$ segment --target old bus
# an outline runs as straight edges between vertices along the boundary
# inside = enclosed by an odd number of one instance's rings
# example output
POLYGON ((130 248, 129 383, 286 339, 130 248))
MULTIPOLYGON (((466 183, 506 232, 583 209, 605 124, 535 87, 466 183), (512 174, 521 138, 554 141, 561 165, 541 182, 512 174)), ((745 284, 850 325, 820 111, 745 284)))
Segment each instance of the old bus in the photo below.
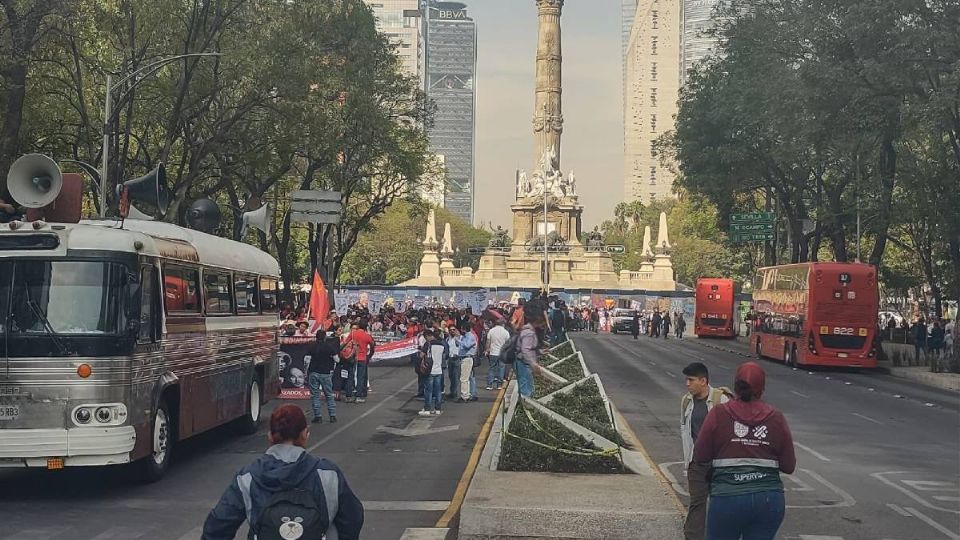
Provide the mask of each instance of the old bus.
POLYGON ((262 404, 278 395, 278 264, 271 256, 251 246, 160 222, 101 220, 73 224, 19 223, 0 225, 0 305, 3 360, 0 366, 0 466, 57 468, 120 464, 139 461, 147 479, 158 479, 168 468, 175 442, 235 420, 247 431, 256 431, 262 404))
POLYGON ((735 283, 732 279, 714 278, 700 278, 697 282, 695 292, 695 309, 694 332, 698 337, 716 337, 731 338, 736 337, 739 329, 738 320, 736 314, 735 283))
POLYGON ((870 265, 855 263, 805 263, 759 269, 754 289, 754 331, 751 337, 751 344, 758 356, 781 359, 789 366, 812 365, 874 368, 877 362, 875 344, 879 299, 876 269, 870 265))

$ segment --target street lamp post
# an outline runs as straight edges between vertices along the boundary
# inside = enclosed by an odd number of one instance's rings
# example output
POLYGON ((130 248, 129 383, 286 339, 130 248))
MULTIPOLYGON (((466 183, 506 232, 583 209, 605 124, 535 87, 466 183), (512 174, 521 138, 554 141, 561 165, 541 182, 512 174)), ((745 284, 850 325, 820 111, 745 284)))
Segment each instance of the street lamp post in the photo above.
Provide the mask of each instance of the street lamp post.
POLYGON ((126 75, 114 84, 110 74, 106 74, 106 87, 104 109, 103 146, 102 153, 102 166, 100 184, 100 217, 106 217, 106 194, 109 183, 109 151, 111 139, 111 127, 113 119, 114 109, 113 92, 124 84, 131 84, 117 100, 121 105, 130 92, 140 84, 146 78, 155 74, 163 67, 173 62, 184 58, 214 56, 222 56, 222 53, 196 53, 184 54, 166 57, 146 65, 126 75))
POLYGON ((549 279, 548 230, 548 191, 545 187, 544 192, 544 225, 543 229, 544 241, 544 266, 543 271, 544 275, 543 280, 544 286, 544 290, 549 296, 549 279))

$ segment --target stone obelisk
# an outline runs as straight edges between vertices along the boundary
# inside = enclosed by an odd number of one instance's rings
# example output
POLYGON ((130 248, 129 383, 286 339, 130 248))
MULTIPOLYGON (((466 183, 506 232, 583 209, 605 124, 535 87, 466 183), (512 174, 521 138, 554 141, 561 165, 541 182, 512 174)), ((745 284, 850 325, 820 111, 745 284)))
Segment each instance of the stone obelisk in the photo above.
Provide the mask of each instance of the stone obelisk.
POLYGON ((564 0, 536 0, 539 19, 538 42, 536 64, 536 92, 533 125, 535 137, 535 159, 539 160, 552 148, 555 152, 554 168, 560 171, 560 146, 563 127, 562 100, 561 14, 564 0))

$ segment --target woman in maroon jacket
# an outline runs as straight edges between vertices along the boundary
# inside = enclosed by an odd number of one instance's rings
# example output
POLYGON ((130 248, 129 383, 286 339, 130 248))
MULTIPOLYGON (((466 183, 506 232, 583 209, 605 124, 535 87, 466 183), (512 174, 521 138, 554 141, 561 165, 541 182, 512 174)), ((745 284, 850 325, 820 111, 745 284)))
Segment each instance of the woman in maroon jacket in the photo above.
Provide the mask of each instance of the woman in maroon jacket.
POLYGON ((710 471, 710 497, 707 520, 707 540, 773 540, 784 518, 785 510, 784 488, 779 473, 792 474, 797 466, 791 433, 782 413, 760 399, 764 391, 765 375, 761 367, 753 362, 746 362, 738 368, 733 389, 738 399, 714 407, 706 417, 694 447, 694 462, 700 464, 699 470, 710 471))

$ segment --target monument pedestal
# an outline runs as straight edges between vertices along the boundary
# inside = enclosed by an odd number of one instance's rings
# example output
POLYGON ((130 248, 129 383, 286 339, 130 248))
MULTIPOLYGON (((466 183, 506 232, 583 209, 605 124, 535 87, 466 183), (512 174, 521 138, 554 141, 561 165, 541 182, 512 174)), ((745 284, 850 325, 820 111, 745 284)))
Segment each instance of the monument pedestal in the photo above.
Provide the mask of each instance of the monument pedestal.
POLYGON ((513 213, 513 227, 512 231, 514 244, 522 246, 529 240, 556 231, 570 246, 579 245, 582 229, 582 215, 583 207, 579 205, 575 196, 559 198, 548 197, 547 226, 548 231, 543 231, 544 217, 544 207, 542 197, 528 197, 520 200, 510 207, 513 213))

